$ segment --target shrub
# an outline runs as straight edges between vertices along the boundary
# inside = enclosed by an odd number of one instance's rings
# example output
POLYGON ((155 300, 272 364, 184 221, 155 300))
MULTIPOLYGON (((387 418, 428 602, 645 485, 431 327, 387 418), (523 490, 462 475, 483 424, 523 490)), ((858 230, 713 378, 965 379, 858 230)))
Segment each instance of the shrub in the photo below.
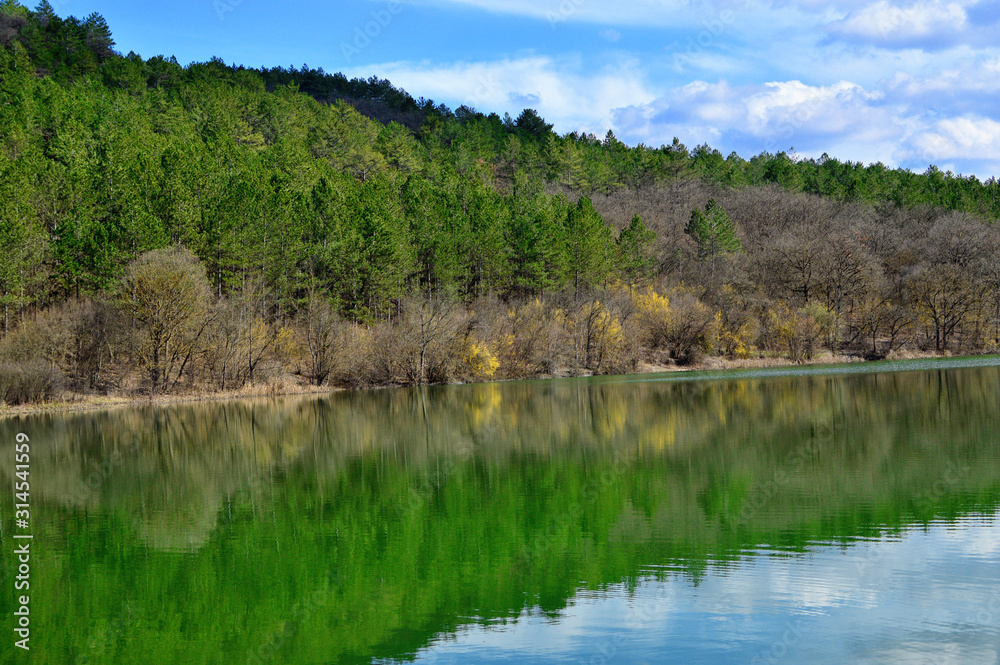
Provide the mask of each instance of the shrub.
POLYGON ((486 343, 471 339, 466 342, 463 354, 463 368, 468 377, 474 381, 485 381, 494 378, 501 362, 486 343))
POLYGON ((171 387, 179 381, 190 359, 198 351, 197 342, 205 330, 211 293, 204 266, 192 252, 180 246, 174 246, 145 253, 136 259, 127 269, 121 284, 121 303, 124 310, 137 324, 137 347, 148 375, 150 386, 154 392, 171 387))
POLYGON ((384 322, 368 330, 358 331, 361 343, 353 353, 346 354, 339 382, 353 387, 395 385, 413 385, 446 383, 453 380, 461 360, 463 331, 467 326, 466 316, 458 304, 450 301, 413 298, 403 303, 401 316, 392 322, 384 322))
POLYGON ((341 363, 346 344, 345 335, 346 324, 339 318, 330 303, 326 300, 311 295, 307 305, 300 315, 299 327, 301 340, 299 346, 306 351, 307 374, 314 385, 321 386, 341 363))
POLYGON ((259 377, 261 364, 273 361, 279 363, 289 363, 292 358, 302 356, 301 347, 306 347, 307 343, 297 343, 294 330, 276 323, 269 323, 256 313, 252 301, 244 294, 232 300, 221 299, 212 306, 201 338, 192 338, 190 349, 202 349, 203 370, 219 390, 239 389, 249 383, 269 383, 268 379, 259 377))
POLYGON ((389 369, 385 363, 391 356, 391 349, 384 348, 387 341, 380 328, 371 329, 359 324, 345 324, 344 333, 345 351, 341 357, 341 362, 334 366, 328 380, 330 384, 347 388, 364 388, 388 384, 389 369))
POLYGON ((0 401, 10 405, 15 405, 34 402, 44 402, 58 395, 62 386, 62 376, 54 367, 47 363, 37 360, 23 362, 6 362, 0 363, 0 401))
POLYGON ((71 388, 78 390, 103 390, 117 383, 123 370, 127 370, 127 363, 114 362, 116 357, 127 356, 126 336, 119 312, 109 303, 87 299, 71 299, 37 314, 33 319, 26 321, 0 342, 0 358, 12 362, 43 361, 59 370, 68 380, 71 388))
POLYGON ((543 302, 536 298, 528 303, 509 309, 502 321, 502 334, 497 348, 501 363, 500 372, 506 378, 523 378, 553 373, 556 368, 564 363, 565 350, 571 343, 566 338, 566 314, 564 310, 543 302))
POLYGON ((776 351, 787 350, 788 358, 796 362, 811 359, 824 336, 828 333, 835 321, 830 311, 820 303, 812 302, 798 309, 792 309, 783 301, 779 301, 769 309, 766 333, 769 347, 776 351))
POLYGON ((635 299, 639 325, 645 331, 644 340, 649 349, 668 352, 669 358, 681 364, 691 363, 700 359, 702 355, 713 350, 718 340, 718 320, 714 312, 686 289, 676 289, 667 297, 649 289, 646 294, 636 294, 635 299))
POLYGON ((461 332, 465 328, 466 318, 457 303, 442 299, 429 300, 411 299, 404 303, 402 318, 393 326, 395 339, 395 357, 402 382, 409 385, 432 383, 445 383, 451 380, 461 346, 461 332))
POLYGON ((609 374, 626 372, 634 369, 637 359, 634 348, 627 339, 620 319, 611 312, 599 301, 595 300, 583 306, 576 318, 577 332, 585 367, 597 374, 609 374))

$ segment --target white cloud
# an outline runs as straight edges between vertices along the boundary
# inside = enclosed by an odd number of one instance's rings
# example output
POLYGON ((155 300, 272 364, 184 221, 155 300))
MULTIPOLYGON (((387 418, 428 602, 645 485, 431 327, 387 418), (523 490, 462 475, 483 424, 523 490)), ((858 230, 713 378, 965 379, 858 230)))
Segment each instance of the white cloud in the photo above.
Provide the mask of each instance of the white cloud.
POLYGON ((654 99, 656 94, 649 90, 637 62, 631 60, 608 66, 599 71, 585 72, 579 62, 570 59, 558 60, 539 56, 488 62, 464 62, 448 64, 414 63, 391 63, 367 68, 357 75, 375 75, 386 78, 409 91, 456 106, 464 104, 484 112, 511 113, 514 117, 525 107, 534 108, 560 132, 584 131, 602 134, 611 126, 614 109, 630 105, 644 104, 654 99))
POLYGON ((432 4, 437 6, 474 8, 490 12, 516 15, 547 20, 551 23, 582 22, 598 23, 607 25, 676 26, 681 17, 697 17, 699 22, 724 12, 747 14, 748 19, 761 14, 770 15, 771 22, 785 23, 781 17, 787 17, 790 9, 832 20, 848 12, 864 8, 868 0, 773 0, 766 2, 759 0, 620 0, 616 2, 596 2, 592 0, 400 0, 410 4, 432 4))
POLYGON ((933 160, 952 159, 970 159, 991 160, 1000 155, 1000 122, 987 118, 972 116, 959 117, 939 120, 915 138, 914 145, 933 160))
POLYGON ((980 93, 993 94, 1000 91, 1000 59, 991 57, 974 60, 965 59, 945 66, 929 74, 921 76, 898 71, 888 82, 887 87, 894 93, 916 98, 925 96, 938 97, 943 93, 954 95, 961 93, 969 99, 968 93, 980 93))
POLYGON ((905 130, 880 102, 883 95, 878 91, 868 91, 854 83, 843 81, 827 86, 811 86, 798 81, 789 81, 734 87, 723 81, 716 83, 697 81, 671 91, 648 105, 621 110, 615 115, 620 135, 655 145, 668 142, 675 135, 690 143, 734 139, 738 145, 732 146, 745 153, 745 145, 754 145, 752 152, 783 150, 795 145, 801 150, 833 151, 826 147, 838 143, 867 144, 866 155, 850 155, 852 159, 886 160, 891 158, 892 146, 905 130))
POLYGON ((957 2, 919 1, 906 6, 898 6, 886 0, 880 0, 850 14, 845 20, 831 24, 831 30, 839 35, 856 37, 877 42, 909 42, 939 35, 951 35, 963 29, 966 25, 967 16, 964 7, 957 2))
POLYGON ((455 5, 474 8, 496 13, 512 14, 546 20, 555 26, 567 22, 586 22, 613 25, 669 25, 672 20, 676 20, 676 13, 689 7, 689 0, 632 0, 628 2, 607 3, 590 0, 411 0, 415 3, 431 3, 441 5, 455 5))
MULTIPOLYGON (((964 44, 933 52, 912 44, 905 47, 827 39, 828 15, 812 14, 812 29, 796 32, 790 28, 808 12, 799 1, 782 20, 780 28, 792 36, 786 41, 749 38, 777 29, 741 4, 719 33, 706 38, 706 44, 688 55, 686 43, 671 32, 671 41, 652 50, 638 50, 627 60, 620 55, 625 39, 601 54, 541 55, 535 53, 486 61, 444 62, 396 62, 366 67, 347 74, 384 77, 414 93, 454 106, 467 104, 481 111, 517 114, 524 108, 534 108, 560 132, 585 131, 601 136, 609 129, 629 144, 668 145, 675 136, 689 146, 706 142, 726 154, 734 150, 746 158, 762 151, 794 150, 803 157, 818 157, 825 152, 841 160, 875 162, 922 171, 930 164, 985 178, 1000 174, 1000 47, 964 44)), ((861 18, 895 17, 886 34, 913 37, 964 24, 970 31, 974 7, 965 0, 929 0, 896 7, 884 1, 859 0, 852 15, 839 10, 839 26, 872 36, 881 30, 876 23, 862 25, 861 18)), ((609 40, 617 38, 619 31, 607 26, 594 32, 609 40)), ((529 6, 529 2, 500 3, 505 12, 529 6)), ((635 6, 666 5, 649 0, 635 6)), ((470 5, 480 0, 453 0, 470 5)), ((631 36, 624 48, 635 48, 631 36)), ((621 6, 626 15, 636 7, 621 6)))
POLYGON ((601 31, 600 36, 605 40, 612 43, 617 43, 621 39, 622 35, 619 31, 612 29, 608 29, 601 31))
MULTIPOLYGON (((847 80, 827 85, 809 85, 797 80, 734 86, 723 80, 715 83, 697 81, 669 90, 649 103, 617 109, 613 115, 616 135, 627 142, 657 145, 670 142, 675 135, 688 145, 706 143, 726 153, 734 150, 746 158, 763 151, 775 152, 792 148, 802 157, 818 157, 824 152, 843 160, 909 167, 921 171, 932 162, 945 169, 986 178, 1000 174, 1000 120, 989 116, 1000 109, 994 95, 1000 88, 1000 77, 995 72, 992 78, 959 75, 958 71, 946 70, 924 79, 899 75, 879 86, 865 87, 847 80)), ((998 64, 990 59, 974 70, 986 72, 998 64)))
POLYGON ((568 662, 638 662, 645 653, 669 652, 676 661, 708 659, 731 662, 806 662, 895 663, 995 663, 998 656, 993 599, 1000 590, 996 564, 1000 534, 995 517, 965 517, 959 523, 916 525, 900 533, 875 539, 810 545, 803 554, 762 549, 755 555, 707 567, 694 583, 686 575, 668 572, 677 566, 654 567, 658 575, 593 590, 580 589, 554 622, 530 611, 494 627, 470 626, 458 630, 454 638, 439 639, 419 653, 419 660, 461 662, 491 659, 561 659, 568 662))
POLYGON ((992 57, 946 67, 923 77, 903 72, 870 86, 846 80, 816 86, 797 80, 739 85, 699 80, 672 88, 654 87, 651 75, 635 60, 622 61, 590 72, 579 58, 524 57, 487 62, 431 63, 397 62, 367 68, 357 75, 385 77, 409 91, 454 106, 466 104, 484 112, 517 114, 524 108, 535 108, 558 132, 583 131, 602 136, 609 128, 629 144, 668 145, 675 136, 688 145, 706 143, 726 153, 734 150, 746 158, 763 151, 795 150, 802 157, 818 157, 824 152, 843 160, 911 167, 921 172, 929 163, 985 179, 1000 172, 1000 120, 991 119, 990 109, 1000 110, 995 93, 1000 90, 1000 62, 992 57))
POLYGON ((868 93, 858 85, 844 81, 828 86, 810 86, 797 81, 766 83, 760 91, 750 95, 744 103, 750 130, 759 133, 768 131, 778 127, 793 129, 808 125, 819 131, 830 132, 843 132, 849 125, 855 125, 857 119, 851 117, 852 113, 866 108, 867 102, 880 98, 879 93, 868 93))

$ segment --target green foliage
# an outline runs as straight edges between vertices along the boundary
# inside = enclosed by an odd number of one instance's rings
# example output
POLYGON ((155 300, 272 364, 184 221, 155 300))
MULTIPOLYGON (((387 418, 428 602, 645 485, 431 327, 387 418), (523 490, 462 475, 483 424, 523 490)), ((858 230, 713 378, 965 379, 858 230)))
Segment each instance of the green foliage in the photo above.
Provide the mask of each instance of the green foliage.
POLYGON ((359 321, 390 317, 402 298, 416 292, 472 299, 492 292, 507 296, 604 282, 620 269, 611 256, 608 227, 590 203, 574 205, 544 193, 544 177, 561 169, 553 151, 569 151, 573 185, 583 184, 583 153, 551 133, 551 126, 530 109, 508 122, 467 109, 457 113, 411 97, 382 79, 353 80, 315 70, 249 70, 214 60, 181 68, 174 58, 114 55, 111 33, 101 16, 62 20, 44 3, 34 13, 8 2, 4 10, 9 42, 0 52, 1 127, 13 152, 0 154, 3 187, 12 190, 0 212, 0 241, 14 259, 0 271, 0 294, 6 319, 37 302, 114 291, 128 264, 144 253, 183 241, 204 263, 217 297, 240 290, 250 281, 262 284, 265 317, 294 315, 307 290, 321 289, 342 314, 359 321), (72 37, 85 45, 68 49, 51 45, 72 37), (93 72, 99 76, 81 80, 77 74, 93 72))
POLYGON ((589 286, 598 284, 610 274, 613 263, 613 245, 609 228, 594 208, 590 198, 584 197, 567 211, 565 231, 567 254, 567 266, 575 290, 578 295, 582 286, 589 286))
POLYGON ((657 261, 653 253, 653 243, 656 237, 656 233, 648 229, 639 215, 635 215, 627 227, 620 230, 616 243, 617 247, 617 256, 622 274, 630 286, 651 275, 655 269, 657 261))
POLYGON ((553 126, 545 121, 534 109, 525 109, 518 117, 514 124, 519 131, 528 136, 535 139, 540 139, 546 137, 551 133, 553 126))
MULTIPOLYGON (((503 117, 462 106, 454 111, 376 78, 354 79, 309 68, 246 69, 216 59, 183 67, 174 58, 116 54, 110 28, 100 15, 62 18, 44 1, 33 11, 9 0, 0 5, 0 250, 0 304, 6 333, 37 311, 73 299, 115 294, 136 258, 181 242, 204 264, 214 299, 235 297, 254 285, 256 315, 268 323, 299 319, 303 305, 316 293, 347 321, 374 323, 398 318, 404 300, 417 294, 472 302, 487 295, 509 300, 625 282, 631 286, 678 269, 677 234, 671 236, 670 215, 624 205, 617 219, 608 197, 650 198, 661 185, 682 188, 697 179, 722 200, 728 188, 771 185, 846 201, 878 201, 903 206, 943 206, 993 219, 1000 217, 1000 185, 930 169, 920 174, 829 159, 804 160, 785 153, 725 157, 705 144, 690 150, 677 139, 668 145, 629 147, 609 131, 604 137, 575 133, 560 136, 532 109, 503 117)), ((728 213, 712 202, 692 213, 687 228, 702 260, 743 250, 728 213)), ((974 310, 962 313, 959 324, 937 317, 941 349, 988 337, 985 299, 976 294, 974 310)), ((719 268, 720 279, 730 280, 729 265, 719 268)), ((737 220, 744 212, 726 203, 737 220)), ((925 284, 907 273, 914 288, 925 284)))
POLYGON ((685 231, 698 245, 698 255, 700 259, 710 259, 724 253, 743 252, 742 242, 735 234, 735 226, 725 211, 718 205, 714 199, 710 199, 703 211, 697 209, 693 210, 685 231))

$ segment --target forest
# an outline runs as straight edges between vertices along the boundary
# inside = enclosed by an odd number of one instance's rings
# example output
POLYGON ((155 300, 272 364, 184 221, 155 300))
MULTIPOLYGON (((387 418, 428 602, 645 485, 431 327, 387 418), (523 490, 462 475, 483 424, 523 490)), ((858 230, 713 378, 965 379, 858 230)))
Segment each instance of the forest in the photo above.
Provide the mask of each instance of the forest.
POLYGON ((613 135, 558 134, 535 110, 525 109, 514 118, 417 99, 388 81, 353 79, 304 66, 254 70, 214 60, 182 66, 173 58, 120 54, 102 16, 60 18, 46 0, 33 9, 3 0, 0 17, 0 401, 11 404, 52 398, 62 393, 133 394, 238 390, 257 385, 275 391, 302 385, 353 387, 458 382, 563 375, 620 373, 718 358, 804 361, 823 353, 875 359, 912 351, 945 354, 995 352, 1000 338, 1000 184, 929 168, 924 172, 766 152, 746 159, 702 145, 627 146, 613 135))

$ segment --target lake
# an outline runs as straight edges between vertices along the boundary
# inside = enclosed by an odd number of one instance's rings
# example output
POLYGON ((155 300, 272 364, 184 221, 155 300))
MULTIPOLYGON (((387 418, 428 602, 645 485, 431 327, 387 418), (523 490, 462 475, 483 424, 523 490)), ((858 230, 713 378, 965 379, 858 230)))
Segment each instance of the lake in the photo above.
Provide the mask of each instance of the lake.
POLYGON ((964 663, 1000 664, 1000 358, 976 358, 701 374, 647 375, 336 393, 330 396, 194 403, 0 420, 0 452, 4 474, 0 608, 5 615, 4 662, 30 662, 13 646, 16 572, 13 480, 15 434, 31 438, 30 663, 36 664, 450 663, 964 663))

